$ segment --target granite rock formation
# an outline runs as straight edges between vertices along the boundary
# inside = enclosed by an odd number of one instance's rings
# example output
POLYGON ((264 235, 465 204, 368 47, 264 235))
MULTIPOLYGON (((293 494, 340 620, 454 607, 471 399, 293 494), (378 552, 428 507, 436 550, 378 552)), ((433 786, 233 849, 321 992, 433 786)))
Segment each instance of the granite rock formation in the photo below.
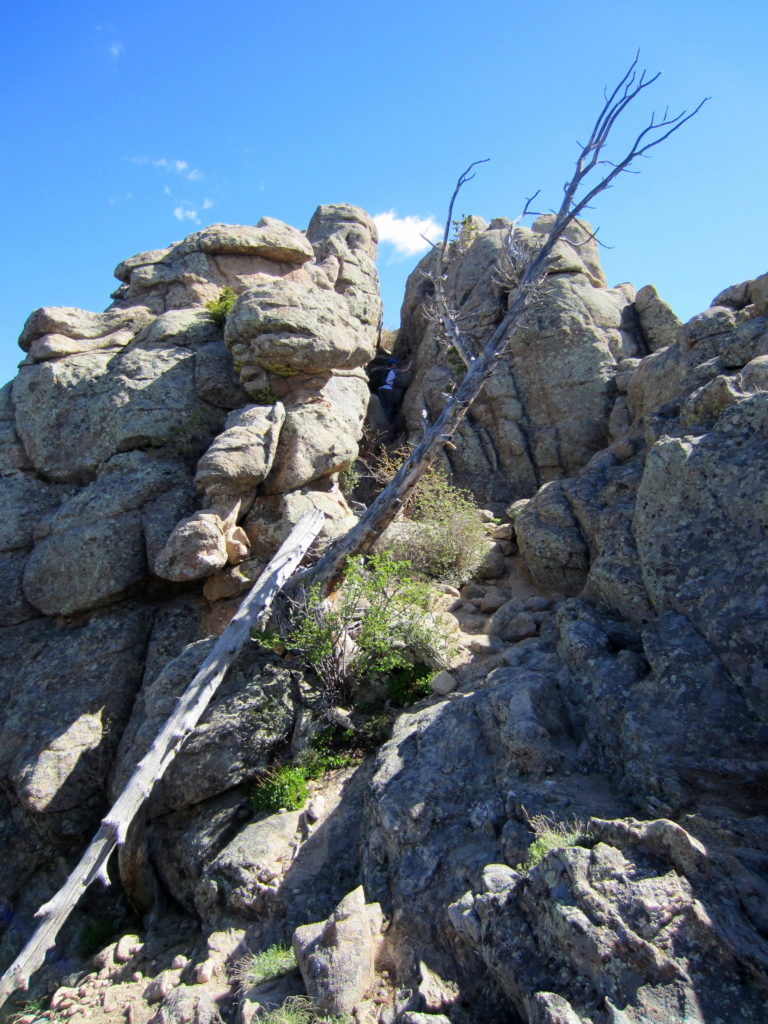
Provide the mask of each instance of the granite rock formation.
MULTIPOLYGON (((121 891, 145 917, 87 964, 52 962, 40 984, 57 982, 52 1008, 97 1024, 129 1009, 135 1024, 192 1019, 243 1023, 304 989, 323 1009, 382 1024, 713 1024, 763 1024, 768 986, 768 868, 766 436, 768 421, 768 274, 724 290, 708 310, 683 325, 652 286, 608 288, 586 227, 560 242, 535 304, 447 455, 456 480, 487 504, 489 555, 477 580, 441 591, 441 615, 452 618, 459 651, 428 699, 395 714, 391 738, 364 761, 323 775, 301 810, 254 814, 246 798, 248 785, 276 754, 305 748, 312 723, 311 688, 293 660, 253 647, 242 655, 120 852, 121 891), (237 990, 231 974, 240 957, 293 938, 300 973, 237 990), (549 822, 556 840, 535 852, 549 822)), ((0 546, 7 595, 0 634, 0 842, 3 852, 4 958, 10 961, 35 909, 59 882, 211 645, 210 638, 309 503, 326 512, 325 540, 344 532, 354 519, 335 481, 355 455, 369 396, 364 367, 374 352, 379 316, 373 222, 353 206, 321 206, 304 234, 268 218, 255 227, 216 225, 120 264, 114 304, 104 313, 48 308, 32 314, 20 338, 27 355, 17 379, 0 393, 3 501, 0 546), (204 307, 226 286, 238 296, 222 331, 204 307)), ((447 290, 474 345, 500 320, 514 286, 516 261, 542 242, 549 219, 508 235, 509 222, 469 220, 453 246, 447 290)), ((409 280, 396 351, 414 361, 402 412, 409 432, 438 410, 458 370, 425 308, 429 282, 420 271, 409 280)), ((71 935, 61 953, 77 956, 71 935)), ((345 729, 350 711, 333 709, 345 729)))

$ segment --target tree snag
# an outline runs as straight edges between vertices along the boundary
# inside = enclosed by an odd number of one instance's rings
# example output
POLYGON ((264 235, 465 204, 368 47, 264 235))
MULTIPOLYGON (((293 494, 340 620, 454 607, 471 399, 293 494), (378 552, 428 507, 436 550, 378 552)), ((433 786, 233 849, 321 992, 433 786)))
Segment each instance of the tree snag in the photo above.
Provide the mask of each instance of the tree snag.
MULTIPOLYGON (((526 311, 534 304, 537 291, 547 274, 551 252, 570 225, 576 221, 599 194, 611 187, 618 175, 629 170, 634 161, 665 140, 698 113, 708 98, 703 99, 693 111, 670 116, 667 109, 659 118, 654 111, 625 154, 615 162, 606 158, 604 151, 617 121, 634 100, 659 78, 660 72, 648 78, 646 70, 638 71, 639 51, 624 76, 610 95, 604 94, 604 103, 585 143, 581 146, 571 178, 564 184, 564 194, 550 231, 540 249, 517 274, 510 307, 477 356, 472 354, 472 346, 462 335, 453 312, 448 308, 443 287, 445 256, 454 204, 461 187, 475 175, 470 173, 479 161, 475 161, 462 173, 451 198, 445 231, 438 253, 435 287, 435 319, 442 323, 448 336, 467 366, 467 372, 438 417, 400 469, 352 529, 329 547, 317 564, 298 576, 291 586, 317 584, 326 592, 334 587, 349 556, 366 553, 397 514, 425 471, 431 466, 443 446, 448 445, 470 407, 497 366, 526 311)), ((527 215, 536 193, 527 200, 521 217, 527 215)))

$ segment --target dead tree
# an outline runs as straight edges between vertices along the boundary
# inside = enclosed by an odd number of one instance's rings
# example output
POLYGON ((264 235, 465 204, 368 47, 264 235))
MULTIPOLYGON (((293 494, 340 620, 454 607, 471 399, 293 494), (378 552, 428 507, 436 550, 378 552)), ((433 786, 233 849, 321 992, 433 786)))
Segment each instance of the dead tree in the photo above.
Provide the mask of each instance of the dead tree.
POLYGON ((125 842, 130 825, 184 742, 194 729, 230 666, 250 636, 252 631, 286 581, 292 574, 320 531, 324 518, 322 511, 311 509, 304 514, 254 585, 190 684, 178 700, 176 708, 139 764, 112 808, 104 818, 94 838, 78 864, 57 894, 37 911, 36 916, 43 920, 19 956, 0 979, 0 1007, 14 990, 27 988, 29 978, 43 963, 48 950, 54 946, 59 931, 89 885, 98 878, 108 885, 107 862, 113 850, 125 842))
MULTIPOLYGON (((473 176, 474 162, 460 177, 450 202, 444 237, 438 252, 435 303, 436 314, 468 370, 438 417, 387 486, 380 493, 355 527, 331 546, 321 560, 298 579, 301 585, 313 583, 328 591, 335 585, 349 556, 365 553, 397 514, 420 479, 445 445, 450 442, 470 407, 497 366, 547 274, 551 253, 570 225, 577 221, 595 199, 635 162, 678 130, 699 111, 708 98, 703 99, 694 110, 671 116, 666 109, 659 118, 654 112, 624 155, 615 161, 608 159, 605 150, 615 126, 630 104, 658 79, 660 72, 650 77, 638 68, 638 54, 613 92, 604 94, 604 102, 587 140, 580 148, 573 174, 564 187, 564 195, 548 236, 535 254, 519 269, 510 307, 477 356, 459 328, 455 316, 448 307, 443 287, 444 265, 455 199, 463 185, 473 176)), ((525 203, 524 216, 538 192, 525 203)))

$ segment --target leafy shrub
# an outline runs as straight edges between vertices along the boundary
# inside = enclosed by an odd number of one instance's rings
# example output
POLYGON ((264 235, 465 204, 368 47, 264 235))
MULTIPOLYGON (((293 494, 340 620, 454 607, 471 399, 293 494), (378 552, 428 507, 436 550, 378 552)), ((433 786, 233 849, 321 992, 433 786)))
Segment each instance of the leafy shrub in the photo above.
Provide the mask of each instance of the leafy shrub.
POLYGON ((250 988, 279 977, 288 973, 296 968, 296 956, 292 947, 276 944, 259 953, 249 953, 237 962, 234 967, 232 978, 237 984, 241 994, 250 988))
POLYGON ((306 667, 313 671, 318 681, 320 693, 325 703, 351 702, 361 682, 372 677, 387 678, 395 669, 407 669, 418 663, 427 663, 436 668, 443 667, 451 653, 448 629, 431 614, 432 599, 427 584, 412 577, 409 563, 394 560, 387 553, 366 559, 353 559, 348 562, 343 582, 333 603, 321 597, 318 589, 310 589, 303 600, 294 606, 291 626, 281 634, 255 634, 256 640, 274 649, 283 646, 296 654, 306 667))
POLYGON ((300 767, 286 763, 278 765, 267 772, 255 783, 249 795, 249 802, 253 811, 257 813, 269 812, 274 813, 284 808, 288 810, 299 810, 307 800, 308 794, 305 775, 300 767))
POLYGON ((234 291, 230 287, 225 287, 221 292, 217 299, 209 301, 206 305, 206 309, 208 310, 217 326, 224 327, 228 314, 232 311, 236 298, 234 291))
MULTIPOLYGON (((421 527, 396 539, 390 548, 395 559, 409 561, 415 573, 425 578, 459 586, 472 578, 486 552, 486 535, 477 504, 469 492, 450 483, 447 471, 442 465, 433 465, 424 473, 403 505, 405 519, 419 523, 421 527)), ((392 451, 383 448, 370 458, 369 470, 372 477, 378 484, 385 486, 411 454, 411 447, 406 445, 392 451)))
POLYGON ((536 836, 528 850, 526 858, 519 866, 522 870, 528 871, 532 868, 551 850, 579 845, 584 838, 585 830, 584 823, 575 818, 568 822, 558 822, 543 815, 536 815, 530 819, 529 823, 536 836))

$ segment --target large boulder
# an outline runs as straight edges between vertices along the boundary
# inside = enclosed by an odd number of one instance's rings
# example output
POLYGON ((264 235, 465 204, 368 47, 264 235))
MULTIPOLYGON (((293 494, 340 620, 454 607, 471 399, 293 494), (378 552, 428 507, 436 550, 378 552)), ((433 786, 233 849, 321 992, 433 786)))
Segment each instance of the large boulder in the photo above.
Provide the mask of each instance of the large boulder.
POLYGON ((322 373, 334 368, 360 366, 372 357, 374 336, 350 311, 344 297, 329 289, 307 288, 306 283, 286 279, 279 281, 266 281, 243 292, 227 321, 226 340, 236 362, 240 364, 256 364, 275 374, 287 376, 299 373, 322 373))
POLYGON ((768 390, 742 396, 724 409, 710 430, 703 434, 661 438, 649 453, 639 490, 633 525, 643 579, 656 611, 682 613, 714 648, 762 720, 768 722, 768 668, 764 659, 768 643, 768 555, 766 510, 755 497, 768 489, 768 390))
POLYGON ((383 917, 379 904, 366 904, 363 888, 359 886, 342 900, 327 921, 304 925, 294 931, 293 942, 299 967, 309 996, 318 1009, 333 1014, 350 1014, 369 992, 375 979, 376 960, 382 943, 381 936, 383 917))
POLYGON ((604 1024, 621 1019, 629 1024, 663 1021, 667 1024, 700 1024, 717 1019, 753 1024, 762 1014, 759 986, 743 980, 743 949, 735 954, 732 935, 726 935, 711 917, 711 887, 702 876, 708 865, 704 846, 669 821, 615 823, 592 820, 588 833, 589 849, 578 846, 554 850, 529 872, 510 879, 505 889, 468 893, 448 910, 458 934, 491 970, 523 1019, 541 1024, 578 1024, 581 1020, 604 1024))

